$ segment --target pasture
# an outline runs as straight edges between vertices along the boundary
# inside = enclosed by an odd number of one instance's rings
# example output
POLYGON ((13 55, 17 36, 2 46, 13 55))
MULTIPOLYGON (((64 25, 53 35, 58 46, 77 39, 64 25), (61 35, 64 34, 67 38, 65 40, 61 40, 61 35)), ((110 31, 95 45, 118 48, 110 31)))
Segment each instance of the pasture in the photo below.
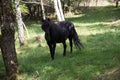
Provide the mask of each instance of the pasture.
MULTIPOLYGON (((68 40, 67 43, 67 50, 66 55, 64 58, 62 52, 63 52, 63 48, 62 44, 57 44, 56 48, 55 59, 56 60, 51 60, 49 52, 49 49, 44 38, 43 39, 44 33, 41 28, 40 22, 27 22, 26 25, 28 29, 30 38, 27 38, 27 45, 21 48, 19 47, 18 38, 16 38, 16 48, 19 65, 20 75, 17 76, 21 78, 24 80, 35 80, 33 79, 40 80, 119 80, 120 78, 120 21, 118 24, 117 22, 120 18, 120 6, 118 9, 112 6, 110 7, 103 7, 91 8, 86 12, 82 14, 78 15, 73 15, 69 17, 66 17, 66 20, 69 20, 74 23, 76 29, 80 39, 84 46, 84 48, 80 50, 76 49, 74 45, 73 49, 73 53, 70 53, 68 40), (40 40, 39 41, 38 36, 40 36, 40 40)), ((3 79, 5 73, 4 64, 2 59, 2 55, 0 53, 0 80, 3 79)), ((16 35, 17 37, 17 32, 16 35)))

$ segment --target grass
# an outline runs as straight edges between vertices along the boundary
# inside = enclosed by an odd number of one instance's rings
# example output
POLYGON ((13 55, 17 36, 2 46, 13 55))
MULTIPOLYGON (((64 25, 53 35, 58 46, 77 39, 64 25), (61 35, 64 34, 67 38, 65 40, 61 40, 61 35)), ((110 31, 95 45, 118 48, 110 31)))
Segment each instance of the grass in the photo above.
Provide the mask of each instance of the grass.
MULTIPOLYGON (((86 13, 76 16, 68 17, 65 19, 70 20, 75 24, 75 27, 79 35, 79 37, 84 45, 85 48, 84 48, 80 51, 74 47, 74 50, 72 54, 69 51, 69 45, 67 48, 67 53, 66 57, 62 57, 62 53, 63 47, 62 49, 62 44, 57 44, 56 50, 55 59, 54 61, 51 60, 49 52, 49 49, 44 39, 41 42, 42 46, 40 48, 39 46, 40 42, 36 40, 36 38, 35 37, 39 35, 43 37, 44 33, 41 29, 40 27, 40 23, 37 23, 33 22, 27 23, 27 27, 29 31, 30 38, 28 38, 28 45, 22 48, 19 48, 18 40, 16 40, 16 48, 18 56, 19 65, 20 73, 20 77, 24 80, 32 80, 35 78, 39 80, 119 80, 120 78, 120 49, 120 25, 113 25, 112 22, 119 20, 120 16, 120 8, 108 7, 101 7, 97 8, 92 8, 86 13)), ((0 77, 1 79, 4 75, 5 71, 3 61, 1 55, 0 56, 0 77)))

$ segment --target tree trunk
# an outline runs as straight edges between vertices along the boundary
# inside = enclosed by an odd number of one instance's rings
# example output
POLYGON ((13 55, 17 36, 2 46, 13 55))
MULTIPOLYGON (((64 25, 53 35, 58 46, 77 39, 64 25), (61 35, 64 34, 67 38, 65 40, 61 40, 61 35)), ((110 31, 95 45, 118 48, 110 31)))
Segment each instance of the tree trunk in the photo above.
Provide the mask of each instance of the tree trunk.
POLYGON ((68 12, 71 13, 72 9, 71 6, 71 2, 72 1, 68 0, 67 4, 68 8, 68 12))
POLYGON ((40 14, 41 10, 40 9, 40 5, 38 5, 37 10, 38 21, 39 20, 40 20, 41 15, 40 14))
POLYGON ((54 4, 55 10, 57 15, 58 21, 64 21, 65 19, 64 18, 63 11, 61 5, 61 1, 59 0, 54 0, 54 4))
POLYGON ((65 2, 63 1, 61 1, 63 11, 63 15, 65 12, 65 2))
POLYGON ((42 18, 45 19, 46 18, 45 15, 45 10, 43 4, 43 0, 41 0, 41 6, 42 18))
POLYGON ((97 7, 98 1, 99 0, 96 0, 95 2, 97 7))
POLYGON ((13 17, 14 19, 13 14, 12 5, 11 1, 13 0, 2 0, 2 18, 3 16, 2 20, 1 35, 2 33, 1 38, 1 49, 4 63, 6 71, 6 80, 17 80, 18 68, 18 63, 16 54, 15 45, 14 35, 15 33, 13 22, 13 17))
POLYGON ((116 7, 118 7, 119 1, 120 0, 116 0, 116 7))
POLYGON ((15 0, 15 4, 16 14, 16 18, 18 26, 18 34, 20 45, 20 46, 24 45, 25 39, 24 40, 24 35, 23 22, 21 14, 20 5, 19 4, 20 0, 15 0))
POLYGON ((64 18, 63 10, 62 9, 61 2, 62 1, 58 0, 58 5, 60 14, 62 18, 62 21, 66 20, 64 18))

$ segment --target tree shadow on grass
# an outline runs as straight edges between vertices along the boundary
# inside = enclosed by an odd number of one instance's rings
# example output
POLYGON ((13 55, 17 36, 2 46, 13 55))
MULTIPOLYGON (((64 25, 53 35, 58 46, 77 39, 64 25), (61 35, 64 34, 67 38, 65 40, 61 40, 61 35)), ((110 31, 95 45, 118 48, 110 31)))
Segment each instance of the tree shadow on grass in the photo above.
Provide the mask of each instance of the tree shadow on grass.
MULTIPOLYGON (((49 48, 47 46, 43 47, 33 47, 22 50, 21 51, 18 55, 18 58, 20 69, 21 74, 28 74, 28 78, 30 74, 30 76, 34 77, 35 74, 34 74, 37 70, 40 74, 40 78, 41 78, 44 80, 55 80, 59 79, 63 80, 68 79, 76 80, 74 79, 81 80, 92 80, 93 78, 101 76, 102 73, 103 74, 108 70, 115 67, 119 67, 117 66, 120 65, 120 49, 120 40, 119 36, 120 32, 118 31, 119 32, 114 31, 116 32, 111 32, 99 33, 91 35, 83 36, 85 35, 79 35, 82 37, 80 37, 83 42, 83 45, 86 47, 80 51, 75 48, 73 54, 69 54, 69 48, 67 49, 67 53, 66 57, 63 57, 61 53, 62 53, 62 47, 60 46, 59 45, 56 51, 56 56, 54 61, 51 60, 49 52, 49 48), (50 76, 55 76, 53 77, 50 76)), ((111 7, 105 7, 101 8, 96 8, 91 11, 91 10, 86 13, 81 17, 71 18, 67 18, 70 20, 77 23, 85 23, 104 22, 112 22, 110 21, 119 19, 119 15, 120 11, 115 8, 111 7), (87 17, 87 21, 86 19, 87 17)), ((4 66, 2 65, 0 68, 0 77, 3 77, 2 74, 4 74, 4 66)), ((39 32, 38 27, 37 29, 36 27, 35 32, 39 32)), ((95 28, 95 29, 99 29, 102 27, 97 27, 99 28, 95 28)), ((94 26, 91 27, 89 27, 94 29, 94 26)), ((104 78, 108 76, 104 76, 103 78, 104 78)), ((32 28, 32 24, 31 27, 29 28, 32 28)), ((2 64, 4 63, 0 62, 2 64)), ((103 77, 99 78, 101 79, 103 77)))
POLYGON ((90 62, 90 65, 94 65, 98 66, 102 68, 102 70, 100 70, 96 71, 92 80, 119 80, 120 78, 120 53, 119 55, 120 51, 119 49, 120 47, 120 37, 119 39, 120 30, 119 32, 115 31, 117 32, 107 32, 100 34, 93 35, 89 35, 87 39, 86 44, 85 43, 87 50, 86 48, 85 53, 89 54, 87 55, 91 54, 91 55, 87 58, 91 60, 88 63, 90 62), (90 58, 90 56, 96 57, 94 58, 96 59, 92 60, 90 58))
POLYGON ((120 14, 119 16, 120 10, 120 8, 116 8, 112 6, 110 7, 94 7, 90 8, 87 12, 83 13, 83 16, 77 17, 78 18, 74 17, 69 18, 67 19, 77 23, 79 22, 80 23, 88 23, 103 22, 108 22, 115 21, 119 19, 120 19, 120 14))
POLYGON ((20 67, 21 73, 25 74, 25 73, 31 76, 34 76, 35 71, 38 71, 40 74, 40 79, 46 80, 44 79, 50 80, 65 79, 69 79, 76 80, 74 79, 83 80, 91 80, 95 78, 97 76, 101 76, 99 75, 103 74, 108 70, 115 67, 119 67, 117 66, 120 65, 119 57, 120 55, 120 50, 119 52, 120 45, 119 40, 120 42, 119 35, 120 32, 106 32, 104 33, 99 33, 94 35, 82 36, 81 34, 82 39, 84 39, 83 41, 83 45, 86 47, 81 51, 74 49, 74 52, 71 54, 69 54, 69 48, 67 49, 67 53, 66 57, 63 57, 61 53, 62 53, 62 46, 58 46, 56 52, 54 61, 52 61, 50 57, 49 50, 48 46, 43 47, 39 47, 29 48, 19 54, 20 67), (55 76, 53 77, 50 76, 55 76), (86 37, 88 38, 85 38, 86 37))

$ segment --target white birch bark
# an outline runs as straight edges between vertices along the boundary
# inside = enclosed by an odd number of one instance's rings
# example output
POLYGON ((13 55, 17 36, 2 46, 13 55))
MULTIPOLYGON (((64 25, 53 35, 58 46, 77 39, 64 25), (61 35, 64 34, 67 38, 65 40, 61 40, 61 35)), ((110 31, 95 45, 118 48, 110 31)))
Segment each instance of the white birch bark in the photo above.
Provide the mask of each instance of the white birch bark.
POLYGON ((59 0, 54 0, 54 6, 57 16, 58 21, 64 21, 65 20, 64 17, 61 5, 61 1, 59 0))
POLYGON ((16 14, 16 18, 18 26, 18 35, 19 41, 21 46, 24 45, 24 34, 23 23, 21 14, 20 5, 19 4, 20 0, 15 0, 15 4, 16 14))
POLYGON ((58 4, 59 10, 62 20, 62 21, 66 21, 65 20, 62 8, 61 3, 61 2, 62 1, 58 0, 58 4))
POLYGON ((44 7, 43 3, 44 5, 43 0, 41 0, 41 6, 42 12, 42 16, 44 20, 46 19, 45 15, 45 11, 44 7))

